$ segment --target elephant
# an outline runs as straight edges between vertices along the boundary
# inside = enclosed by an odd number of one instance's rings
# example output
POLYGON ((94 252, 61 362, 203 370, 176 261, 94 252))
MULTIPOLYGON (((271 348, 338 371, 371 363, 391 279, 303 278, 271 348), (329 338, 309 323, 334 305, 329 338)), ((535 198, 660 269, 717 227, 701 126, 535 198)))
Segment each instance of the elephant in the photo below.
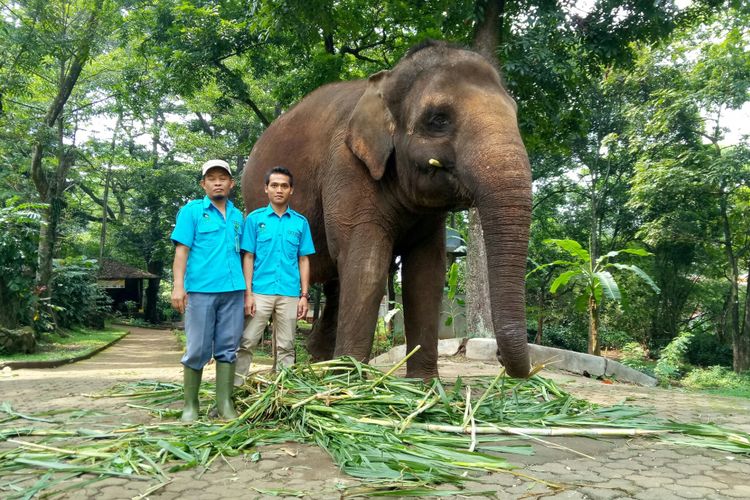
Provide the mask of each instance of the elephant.
POLYGON ((308 337, 308 350, 315 361, 346 355, 368 362, 379 308, 393 259, 400 256, 404 322, 407 351, 422 346, 407 362, 406 377, 429 379, 438 376, 437 336, 446 265, 445 224, 447 213, 476 206, 483 229, 487 258, 493 326, 498 345, 497 356, 510 376, 527 377, 530 369, 525 316, 525 274, 531 210, 531 175, 528 156, 517 125, 517 105, 505 88, 496 66, 478 53, 444 41, 429 40, 411 48, 393 68, 375 73, 365 80, 331 83, 316 89, 275 120, 259 138, 248 157, 242 176, 243 199, 248 210, 265 204, 264 173, 276 165, 286 166, 294 176, 293 208, 308 217, 317 253, 310 258, 311 282, 322 283, 327 303, 308 337))

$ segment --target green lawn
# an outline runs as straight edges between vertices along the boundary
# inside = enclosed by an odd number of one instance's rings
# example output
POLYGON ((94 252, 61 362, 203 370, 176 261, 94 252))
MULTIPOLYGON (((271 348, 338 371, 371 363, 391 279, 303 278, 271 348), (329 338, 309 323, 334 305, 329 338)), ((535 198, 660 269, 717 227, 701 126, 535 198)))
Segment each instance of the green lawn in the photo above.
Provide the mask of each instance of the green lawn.
POLYGON ((121 330, 112 329, 100 330, 94 330, 83 328, 65 331, 65 337, 58 334, 45 334, 37 343, 37 352, 29 354, 0 355, 0 362, 12 361, 16 362, 37 361, 56 361, 83 356, 124 336, 128 332, 121 330))

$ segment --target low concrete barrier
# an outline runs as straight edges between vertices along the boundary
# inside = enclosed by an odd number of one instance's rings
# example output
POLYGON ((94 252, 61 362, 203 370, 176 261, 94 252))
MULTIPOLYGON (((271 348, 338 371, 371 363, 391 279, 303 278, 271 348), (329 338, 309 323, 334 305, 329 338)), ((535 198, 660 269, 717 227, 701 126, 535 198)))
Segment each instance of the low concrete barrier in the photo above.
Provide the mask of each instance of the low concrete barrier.
MULTIPOLYGON (((550 367, 593 377, 611 377, 621 382, 626 382, 646 386, 657 386, 656 379, 613 360, 604 357, 533 344, 528 344, 532 365, 543 364, 550 367)), ((455 338, 439 340, 438 349, 439 356, 448 357, 455 356, 463 346, 465 350, 465 357, 470 360, 495 362, 497 346, 495 339, 489 338, 455 338)), ((402 345, 394 348, 370 361, 372 365, 387 365, 396 363, 406 356, 406 347, 402 345)))

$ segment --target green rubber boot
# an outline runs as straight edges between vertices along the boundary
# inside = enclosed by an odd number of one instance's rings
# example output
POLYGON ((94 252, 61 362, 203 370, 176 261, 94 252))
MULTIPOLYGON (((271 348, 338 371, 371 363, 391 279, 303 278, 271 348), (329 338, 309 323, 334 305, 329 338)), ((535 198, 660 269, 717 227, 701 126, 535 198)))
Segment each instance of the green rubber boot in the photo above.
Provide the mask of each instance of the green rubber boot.
POLYGON ((216 403, 218 414, 221 419, 229 420, 237 418, 237 414, 235 410, 232 395, 234 387, 235 363, 216 362, 216 403))
POLYGON ((203 370, 197 370, 184 366, 183 372, 184 382, 183 386, 184 390, 184 406, 181 419, 184 422, 191 422, 197 420, 199 413, 199 391, 203 370))

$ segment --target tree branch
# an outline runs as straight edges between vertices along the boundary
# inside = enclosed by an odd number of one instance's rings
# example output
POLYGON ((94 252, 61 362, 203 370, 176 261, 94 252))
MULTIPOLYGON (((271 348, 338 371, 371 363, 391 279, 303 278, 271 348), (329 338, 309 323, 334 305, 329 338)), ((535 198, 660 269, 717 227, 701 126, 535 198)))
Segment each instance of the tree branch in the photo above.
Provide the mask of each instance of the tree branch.
POLYGON ((203 116, 200 112, 194 112, 198 118, 198 122, 201 128, 205 133, 211 137, 215 137, 215 133, 208 122, 203 116))
MULTIPOLYGON (((348 46, 342 46, 339 51, 343 54, 349 54, 353 55, 356 59, 365 61, 373 63, 380 63, 376 60, 360 54, 361 51, 367 49, 369 47, 352 48, 348 46)), ((379 43, 372 46, 381 45, 379 43)))
POLYGON ((225 66, 222 62, 214 61, 214 65, 219 71, 220 80, 224 83, 226 89, 233 93, 235 98, 250 107, 265 127, 270 126, 270 121, 251 98, 248 88, 241 76, 225 66))
MULTIPOLYGON (((84 193, 88 195, 90 199, 103 208, 104 208, 104 200, 96 195, 96 193, 83 183, 79 183, 74 186, 80 188, 84 193)), ((109 217, 113 220, 117 220, 116 216, 109 206, 106 207, 109 217)), ((101 222, 101 218, 94 218, 95 221, 101 222)))

